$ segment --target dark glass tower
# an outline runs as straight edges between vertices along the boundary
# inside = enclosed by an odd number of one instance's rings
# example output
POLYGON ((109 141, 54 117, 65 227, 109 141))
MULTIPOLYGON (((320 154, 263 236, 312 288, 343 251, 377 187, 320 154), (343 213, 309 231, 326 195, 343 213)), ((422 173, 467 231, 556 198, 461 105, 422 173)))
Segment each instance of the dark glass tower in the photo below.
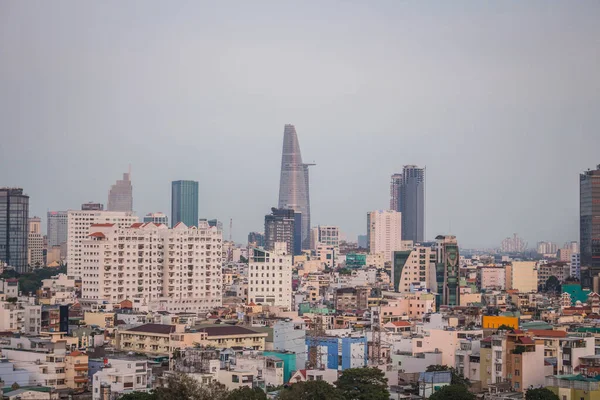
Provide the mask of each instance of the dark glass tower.
POLYGON ((23 189, 19 188, 0 188, 0 262, 5 262, 10 266, 14 267, 19 273, 27 272, 28 268, 28 255, 29 209, 29 196, 23 194, 23 189))
POLYGON ((303 164, 302 158, 296 131, 294 125, 285 125, 284 133, 280 181, 280 186, 278 208, 283 209, 291 209, 302 214, 302 227, 301 225, 302 249, 310 248, 310 241, 309 237, 310 227, 309 173, 308 167, 315 164, 303 164))
POLYGON ((265 243, 265 249, 270 251, 274 249, 275 243, 279 242, 283 242, 287 244, 287 249, 288 253, 294 253, 295 233, 295 225, 296 213, 290 209, 282 209, 272 208, 272 213, 265 216, 265 233, 264 237, 265 243))
POLYGON ((586 267, 587 273, 582 275, 582 283, 584 287, 592 288, 593 282, 593 278, 600 273, 600 165, 598 165, 596 170, 590 170, 586 171, 580 175, 580 249, 581 265, 582 269, 586 267))
POLYGON ((199 185, 197 181, 181 180, 172 182, 172 204, 171 223, 173 227, 182 221, 187 226, 198 226, 198 212, 199 208, 198 204, 199 194, 199 185))
POLYGON ((425 217, 425 168, 421 168, 414 165, 404 165, 402 174, 393 174, 390 187, 391 197, 390 204, 394 210, 402 213, 402 240, 411 240, 416 243, 421 243, 424 241, 425 217))

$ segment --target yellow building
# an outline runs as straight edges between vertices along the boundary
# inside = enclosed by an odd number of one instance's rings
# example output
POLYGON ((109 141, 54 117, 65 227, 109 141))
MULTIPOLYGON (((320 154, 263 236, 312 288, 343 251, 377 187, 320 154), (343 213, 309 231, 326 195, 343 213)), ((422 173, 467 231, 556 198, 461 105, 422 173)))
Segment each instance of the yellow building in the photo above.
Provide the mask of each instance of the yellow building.
POLYGON ((84 321, 86 325, 95 325, 101 328, 106 329, 110 329, 114 328, 115 318, 115 313, 109 312, 85 312, 84 317, 84 321))
POLYGON ((73 389, 78 392, 85 390, 88 382, 88 355, 78 351, 74 351, 66 355, 65 360, 65 383, 68 388, 73 389))
POLYGON ((118 350, 138 352, 148 354, 163 354, 167 355, 172 353, 174 349, 181 348, 191 347, 197 344, 206 344, 207 334, 203 332, 185 332, 185 325, 146 324, 127 330, 119 331, 118 329, 115 333, 116 346, 118 350))
POLYGON ((217 348, 227 348, 237 346, 253 348, 255 350, 265 350, 266 337, 269 335, 265 332, 258 332, 239 326, 223 325, 221 326, 216 326, 201 328, 199 330, 207 335, 207 342, 211 345, 217 348))
POLYGON ((482 325, 483 329, 498 329, 501 325, 505 325, 510 327, 514 329, 518 329, 519 320, 518 317, 498 316, 482 316, 482 325))

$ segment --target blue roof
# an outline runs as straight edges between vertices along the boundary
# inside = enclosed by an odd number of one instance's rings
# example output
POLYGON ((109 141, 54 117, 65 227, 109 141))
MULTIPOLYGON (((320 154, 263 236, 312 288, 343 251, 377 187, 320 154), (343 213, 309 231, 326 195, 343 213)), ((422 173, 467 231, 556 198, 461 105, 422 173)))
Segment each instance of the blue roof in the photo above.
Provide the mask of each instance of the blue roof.
POLYGON ((423 372, 419 373, 419 382, 432 383, 451 383, 451 371, 435 371, 433 372, 423 372))

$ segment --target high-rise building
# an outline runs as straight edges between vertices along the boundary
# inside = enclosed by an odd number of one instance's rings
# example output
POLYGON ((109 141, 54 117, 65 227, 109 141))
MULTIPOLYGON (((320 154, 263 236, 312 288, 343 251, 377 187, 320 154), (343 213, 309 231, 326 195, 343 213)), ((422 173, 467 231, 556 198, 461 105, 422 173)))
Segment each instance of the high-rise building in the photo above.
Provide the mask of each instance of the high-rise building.
POLYGON ((265 245, 265 236, 263 233, 255 232, 250 232, 248 235, 248 245, 251 247, 264 247, 265 245))
POLYGON ((336 253, 339 253, 340 233, 339 227, 335 226, 319 226, 311 228, 311 250, 316 250, 319 245, 331 246, 335 248, 336 253))
POLYGON ((116 224, 116 228, 124 228, 129 227, 134 223, 138 222, 138 217, 131 212, 92 211, 86 211, 68 210, 68 217, 67 259, 67 276, 74 278, 82 278, 82 272, 83 252, 82 241, 88 238, 91 226, 101 224, 116 224))
POLYGON ((163 224, 169 227, 168 222, 168 217, 166 214, 159 212, 156 213, 149 213, 144 216, 143 221, 144 223, 148 223, 163 224))
POLYGON ((402 174, 393 174, 391 178, 390 193, 390 209, 397 211, 402 213, 402 240, 411 240, 416 243, 423 243, 425 232, 425 168, 418 167, 414 165, 404 165, 402 174))
POLYGON ((507 277, 507 289, 517 290, 521 293, 526 293, 537 292, 538 288, 538 269, 536 261, 513 261, 511 267, 506 269, 507 277))
POLYGON ((129 212, 133 211, 133 201, 132 186, 130 178, 130 172, 123 174, 123 180, 117 180, 116 184, 112 185, 108 196, 107 211, 113 211, 129 212))
POLYGON ((29 196, 24 194, 22 188, 0 188, 0 261, 5 263, 14 268, 20 273, 28 271, 28 239, 29 225, 28 221, 29 215, 29 196))
POLYGON ((88 299, 97 299, 115 303, 126 299, 141 298, 148 304, 154 301, 166 300, 170 309, 186 312, 206 312, 222 305, 221 251, 222 235, 215 227, 211 227, 205 222, 201 222, 199 227, 188 227, 181 223, 170 230, 166 225, 135 223, 128 227, 119 227, 114 223, 92 225, 89 230, 90 234, 82 242, 83 247, 82 256, 82 297, 88 299))
POLYGON ((569 267, 570 271, 570 276, 575 278, 580 279, 581 272, 581 268, 580 253, 572 253, 569 267))
POLYGON ((189 227, 198 225, 199 197, 199 184, 197 181, 185 180, 172 181, 172 193, 171 204, 172 208, 171 215, 171 223, 173 227, 182 222, 189 227))
POLYGON ((537 253, 541 255, 549 255, 556 254, 558 250, 558 247, 556 243, 546 241, 542 241, 537 243, 537 253))
POLYGON ((265 249, 271 251, 275 249, 275 244, 281 242, 287 244, 287 252, 293 255, 295 240, 295 217, 296 213, 290 209, 283 209, 271 208, 271 214, 265 216, 265 249))
POLYGON ((286 243, 279 242, 274 244, 273 251, 267 251, 255 248, 251 249, 249 253, 248 286, 248 302, 253 302, 257 304, 279 306, 289 310, 292 308, 292 255, 288 252, 286 243))
POLYGON ((402 250, 402 213, 391 210, 380 210, 367 213, 367 238, 369 252, 373 254, 382 253, 385 261, 392 261, 393 252, 402 250))
POLYGON ((309 248, 310 244, 309 232, 310 228, 310 210, 309 187, 309 172, 308 167, 315 164, 307 164, 303 163, 297 135, 294 125, 285 125, 284 133, 280 181, 280 186, 278 208, 283 209, 292 209, 302 214, 301 235, 302 233, 302 248, 305 249, 309 248))
POLYGON ((440 235, 436 237, 437 242, 436 247, 436 275, 438 299, 440 305, 445 305, 456 306, 460 305, 460 299, 459 250, 456 237, 452 235, 440 235))
POLYGON ((393 283, 394 291, 404 293, 408 293, 420 289, 428 289, 435 292, 437 288, 435 284, 436 268, 436 253, 435 248, 418 246, 411 250, 397 251, 393 252, 392 275, 391 279, 393 283))
POLYGON ((582 276, 582 285, 591 289, 593 278, 600 273, 600 163, 595 170, 590 170, 586 171, 580 175, 580 241, 581 267, 587 267, 587 272, 586 276, 582 276))
POLYGON ((84 211, 103 211, 104 209, 104 205, 100 203, 93 202, 89 202, 87 203, 83 203, 81 206, 81 210, 84 211))
POLYGON ((44 262, 43 249, 44 251, 44 243, 43 236, 41 232, 41 218, 37 217, 29 218, 28 249, 28 264, 30 268, 38 268, 43 266, 44 262))
POLYGON ((48 211, 47 216, 47 234, 48 248, 51 248, 55 246, 59 246, 62 244, 67 242, 68 228, 68 215, 67 211, 48 211))
POLYGON ((523 239, 519 237, 517 233, 513 233, 513 237, 508 237, 503 240, 501 244, 501 251, 507 253, 519 253, 524 252, 527 248, 527 243, 523 239))
POLYGON ((359 248, 361 248, 366 249, 368 246, 368 235, 358 235, 357 238, 357 244, 359 248))

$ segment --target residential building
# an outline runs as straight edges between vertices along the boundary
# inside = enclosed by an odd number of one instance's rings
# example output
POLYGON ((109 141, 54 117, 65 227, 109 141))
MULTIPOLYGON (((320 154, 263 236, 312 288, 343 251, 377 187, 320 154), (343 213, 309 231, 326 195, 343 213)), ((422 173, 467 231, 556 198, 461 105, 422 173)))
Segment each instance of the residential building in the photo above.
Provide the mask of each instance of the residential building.
POLYGON ((597 276, 600 272, 600 163, 595 170, 588 170, 580 175, 580 243, 581 265, 587 267, 587 273, 582 277, 582 285, 591 289, 593 277, 597 276))
POLYGON ((38 217, 29 218, 28 249, 28 262, 29 268, 38 268, 44 266, 44 240, 43 236, 41 232, 41 219, 38 217))
POLYGON ((55 246, 59 246, 67 242, 68 234, 68 215, 67 211, 48 211, 47 216, 47 234, 48 248, 51 248, 55 246))
POLYGON ((84 392, 87 388, 88 380, 88 358, 87 354, 75 350, 65 355, 65 383, 68 388, 73 389, 77 392, 84 392))
POLYGON ((570 263, 559 261, 554 261, 552 262, 545 263, 537 265, 538 273, 538 285, 545 285, 546 281, 552 276, 556 277, 560 282, 564 282, 564 280, 570 276, 570 263))
POLYGON ((368 236, 366 235, 358 235, 357 238, 357 243, 358 247, 362 249, 366 249, 368 246, 368 236))
POLYGON ((125 173, 124 172, 122 180, 118 180, 115 184, 111 186, 108 196, 107 211, 127 212, 133 212, 133 201, 132 186, 130 178, 131 172, 125 173))
POLYGON ((311 229, 311 250, 317 250, 319 244, 328 246, 332 246, 335 250, 336 254, 339 253, 339 249, 340 235, 339 227, 335 226, 320 226, 320 225, 311 229))
POLYGON ((199 184, 197 181, 187 180, 172 181, 171 214, 171 221, 172 227, 174 227, 181 222, 190 227, 198 225, 199 199, 199 184))
POLYGON ((557 250, 557 257, 558 261, 565 262, 570 262, 572 252, 571 248, 562 248, 557 250))
POLYGON ((581 258, 580 253, 572 253, 571 256, 570 263, 569 268, 570 266, 570 276, 575 278, 580 279, 581 275, 581 258))
POLYGON ((84 211, 103 211, 104 209, 104 205, 100 203, 93 202, 89 202, 87 203, 83 203, 81 206, 81 210, 84 211))
POLYGON ((502 266, 482 266, 477 268, 478 273, 477 278, 478 286, 480 289, 491 290, 493 289, 498 290, 504 290, 506 287, 506 279, 505 268, 502 266))
POLYGON ((136 360, 107 358, 102 369, 92 375, 92 400, 106 400, 105 393, 108 393, 116 398, 121 395, 136 392, 148 392, 152 390, 151 379, 151 370, 146 360, 136 360))
POLYGON ((285 243, 275 243, 274 250, 270 251, 256 248, 252 249, 249 254, 248 287, 248 301, 253 302, 257 304, 279 306, 288 310, 292 310, 292 256, 287 252, 285 243))
POLYGON ((28 222, 29 214, 29 196, 23 193, 23 188, 6 188, 0 188, 0 264, 3 262, 16 269, 18 273, 28 272, 28 238, 29 226, 28 222))
POLYGON ((439 304, 455 306, 460 304, 459 275, 459 250, 456 237, 452 235, 440 235, 436 237, 437 242, 436 247, 437 256, 436 254, 436 275, 437 291, 439 304))
POLYGON ((168 220, 168 216, 166 214, 159 212, 155 213, 149 213, 144 216, 143 221, 145 223, 149 223, 162 224, 168 226, 169 226, 168 220))
MULTIPOLYGON (((297 135, 294 125, 287 124, 284 128, 280 182, 279 198, 278 205, 278 209, 291 209, 301 214, 301 249, 309 249, 310 211, 309 180, 309 166, 314 165, 303 163, 297 135)), ((264 235, 268 236, 266 230, 264 235)))
POLYGON ((538 292, 538 272, 537 263, 534 261, 513 261, 511 267, 512 268, 507 268, 508 273, 507 279, 509 279, 509 283, 507 289, 517 290, 522 293, 538 292))
POLYGON ((508 237, 503 240, 501 246, 501 251, 505 253, 520 253, 525 251, 527 247, 527 243, 515 233, 514 233, 512 237, 508 237))
POLYGON ((119 228, 129 227, 134 223, 138 222, 138 217, 129 212, 86 210, 79 211, 75 210, 68 210, 68 229, 67 252, 67 276, 74 278, 82 278, 82 241, 89 238, 91 225, 106 224, 114 224, 119 228))
POLYGON ((394 290, 401 293, 408 293, 412 291, 417 287, 420 287, 436 291, 435 279, 437 254, 434 248, 418 246, 411 250, 403 251, 395 251, 394 256, 392 270, 392 281, 394 285, 394 290))
POLYGON ((542 241, 537 243, 537 253, 541 255, 554 255, 558 252, 558 247, 556 243, 546 241, 542 241))
POLYGON ((307 361, 305 344, 306 334, 306 327, 304 319, 299 319, 278 320, 273 327, 273 346, 274 350, 279 351, 293 352, 296 356, 296 367, 291 369, 300 370, 306 368, 306 359, 307 361))
POLYGON ((390 209, 402 213, 402 240, 411 240, 416 243, 423 242, 425 234, 424 230, 425 226, 425 169, 414 165, 405 165, 401 174, 396 174, 392 175, 391 186, 391 194, 390 209))
POLYGON ((47 279, 42 280, 42 285, 40 289, 38 289, 37 294, 40 304, 55 305, 68 305, 73 303, 76 301, 77 293, 77 288, 76 281, 70 278, 65 274, 59 274, 47 279))
POLYGON ((180 349, 188 347, 192 347, 196 344, 207 344, 207 333, 200 331, 186 331, 184 325, 176 325, 156 324, 150 323, 123 330, 115 330, 115 344, 117 349, 128 352, 131 351, 152 355, 167 355, 172 353, 176 349, 180 349))
POLYGON ((286 250, 289 254, 293 254, 296 247, 295 245, 298 238, 296 237, 295 230, 295 212, 291 209, 283 209, 271 208, 271 214, 265 216, 265 223, 264 227, 265 231, 265 250, 274 250, 275 244, 281 242, 286 243, 286 250))
POLYGON ((370 253, 383 253, 385 261, 392 261, 394 251, 402 250, 402 214, 396 211, 390 210, 371 211, 367 215, 367 225, 368 249, 370 253))
POLYGON ((165 298, 181 305, 180 311, 206 312, 220 306, 222 302, 221 260, 222 234, 216 227, 210 227, 204 222, 198 227, 187 227, 183 222, 171 229, 164 225, 136 223, 126 228, 121 228, 114 224, 99 224, 91 227, 88 239, 82 241, 82 297, 86 299, 96 299, 116 303, 129 299, 142 299, 146 302, 157 301, 165 298))
POLYGON ((366 286, 360 286, 356 287, 346 287, 335 290, 335 309, 339 311, 354 310, 368 310, 368 299, 371 292, 371 288, 366 286))
POLYGON ((228 348, 238 346, 255 350, 265 351, 266 338, 269 334, 265 332, 259 332, 239 326, 221 325, 219 326, 198 327, 199 332, 207 335, 206 340, 207 344, 219 348, 228 348))
POLYGON ((329 369, 341 371, 351 368, 360 368, 367 365, 368 346, 366 336, 355 337, 349 336, 345 337, 323 336, 317 337, 306 337, 306 344, 307 348, 314 348, 321 357, 316 357, 316 364, 315 369, 329 369))
POLYGON ((544 344, 543 340, 536 340, 518 330, 506 334, 506 379, 510 382, 513 389, 522 393, 530 387, 539 387, 544 385, 545 380, 544 357, 544 344))

